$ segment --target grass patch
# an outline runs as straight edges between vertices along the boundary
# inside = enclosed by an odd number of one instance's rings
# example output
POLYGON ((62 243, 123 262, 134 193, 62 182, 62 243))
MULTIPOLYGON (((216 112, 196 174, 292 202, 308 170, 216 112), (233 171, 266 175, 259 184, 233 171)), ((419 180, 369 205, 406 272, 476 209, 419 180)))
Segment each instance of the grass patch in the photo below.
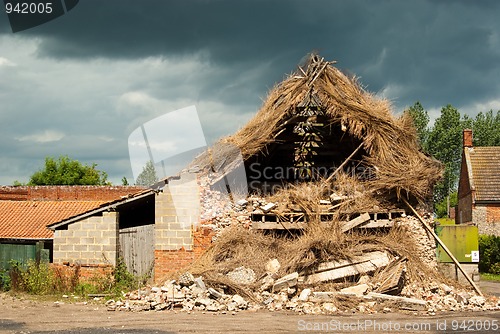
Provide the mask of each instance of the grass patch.
POLYGON ((493 281, 500 282, 500 274, 482 273, 480 273, 481 280, 489 281, 493 281))

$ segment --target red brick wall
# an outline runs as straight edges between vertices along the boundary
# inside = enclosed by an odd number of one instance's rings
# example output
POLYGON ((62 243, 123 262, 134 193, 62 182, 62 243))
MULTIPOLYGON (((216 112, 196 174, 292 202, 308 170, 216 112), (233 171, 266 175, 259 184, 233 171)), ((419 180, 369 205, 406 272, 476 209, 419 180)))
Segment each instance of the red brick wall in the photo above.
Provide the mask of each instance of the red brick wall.
POLYGON ((498 223, 500 229, 500 204, 489 204, 486 209, 487 215, 486 219, 488 223, 498 223))
POLYGON ((212 229, 201 225, 192 231, 193 239, 193 250, 186 250, 182 248, 178 250, 155 250, 155 269, 154 278, 155 282, 160 282, 165 279, 168 275, 184 269, 190 265, 195 260, 199 258, 210 247, 214 233, 212 229))
POLYGON ((82 201, 89 200, 108 201, 120 199, 122 196, 126 196, 130 194, 136 193, 145 189, 144 187, 134 186, 22 186, 18 187, 8 186, 2 186, 0 189, 0 200, 78 200, 82 201))
POLYGON ((77 275, 78 282, 90 282, 101 279, 113 277, 113 271, 114 267, 109 265, 81 266, 70 265, 56 264, 51 264, 52 267, 57 276, 64 278, 68 282, 69 282, 77 275))

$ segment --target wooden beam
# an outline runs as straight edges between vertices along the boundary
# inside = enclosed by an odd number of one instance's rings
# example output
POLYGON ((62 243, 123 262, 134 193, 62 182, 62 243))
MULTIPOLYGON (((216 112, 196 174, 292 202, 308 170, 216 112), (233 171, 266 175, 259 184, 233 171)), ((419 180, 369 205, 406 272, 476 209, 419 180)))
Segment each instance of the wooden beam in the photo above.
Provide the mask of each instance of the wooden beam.
POLYGON ((304 283, 309 284, 331 281, 339 279, 372 272, 379 268, 386 266, 391 261, 385 252, 373 252, 363 256, 353 257, 352 259, 325 263, 320 264, 314 273, 304 275, 304 283))
POLYGON ((285 230, 298 229, 304 229, 307 225, 307 223, 299 222, 294 223, 282 222, 252 222, 252 229, 263 230, 271 230, 273 229, 280 230, 287 229, 285 230))
POLYGON ((380 293, 370 292, 364 297, 366 298, 381 299, 379 300, 394 301, 399 304, 401 309, 416 310, 425 310, 427 306, 427 302, 423 300, 412 298, 382 294, 380 293))
POLYGON ((343 163, 326 179, 326 183, 327 182, 331 181, 336 174, 346 165, 348 161, 353 158, 353 157, 362 147, 364 143, 362 142, 351 154, 347 159, 345 159, 343 163))
POLYGON ((436 234, 427 224, 424 220, 407 200, 403 196, 402 198, 403 202, 407 205, 421 222, 424 227, 434 238, 441 246, 446 253, 452 260, 461 272, 465 277, 480 296, 484 296, 483 295, 479 288, 464 270, 456 258, 436 234))
POLYGON ((360 225, 369 220, 370 220, 370 215, 366 212, 359 216, 347 222, 341 227, 341 231, 345 233, 346 232, 354 228, 359 225, 360 225))

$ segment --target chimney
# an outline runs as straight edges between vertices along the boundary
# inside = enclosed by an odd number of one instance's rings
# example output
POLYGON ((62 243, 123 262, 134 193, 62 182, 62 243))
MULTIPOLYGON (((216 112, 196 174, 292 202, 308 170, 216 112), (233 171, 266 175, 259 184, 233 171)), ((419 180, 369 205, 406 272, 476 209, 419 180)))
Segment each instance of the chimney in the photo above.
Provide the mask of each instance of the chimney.
POLYGON ((473 147, 473 134, 471 129, 464 129, 463 132, 463 146, 464 148, 469 147, 473 147))

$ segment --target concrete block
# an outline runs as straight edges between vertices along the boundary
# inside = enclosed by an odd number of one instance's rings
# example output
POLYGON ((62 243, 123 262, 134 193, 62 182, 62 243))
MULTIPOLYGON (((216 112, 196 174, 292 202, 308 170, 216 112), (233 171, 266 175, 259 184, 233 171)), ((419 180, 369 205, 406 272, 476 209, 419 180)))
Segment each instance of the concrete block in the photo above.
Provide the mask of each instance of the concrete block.
POLYGON ((82 221, 82 222, 86 222, 91 223, 98 224, 102 223, 102 217, 98 216, 94 216, 90 217, 82 221))
POLYGON ((67 252, 67 260, 71 261, 72 260, 80 259, 81 257, 81 253, 79 252, 73 251, 71 252, 67 252))
POLYGON ((118 230, 105 230, 101 231, 101 236, 102 238, 106 238, 117 237, 118 233, 118 230))
POLYGON ((105 258, 110 264, 115 265, 116 265, 116 261, 117 253, 115 252, 103 252, 105 258))
POLYGON ((59 246, 59 250, 62 252, 74 251, 74 245, 72 244, 62 244, 60 245, 59 246))
POLYGON ((78 245, 74 245, 73 248, 74 251, 84 252, 88 251, 88 245, 84 244, 76 244, 78 245))
POLYGON ((73 237, 74 235, 74 231, 72 230, 63 230, 61 231, 60 232, 60 237, 73 237))
POLYGON ((172 238, 177 237, 179 232, 178 231, 170 230, 165 230, 163 231, 162 232, 162 237, 165 238, 172 238))
POLYGON ((81 230, 82 228, 82 223, 83 225, 82 221, 78 221, 80 222, 76 222, 70 225, 69 225, 68 229, 75 230, 81 230))
POLYGON ((86 230, 75 230, 74 232, 74 236, 77 237, 88 237, 88 231, 86 230))
POLYGON ((54 252, 54 254, 53 259, 54 263, 61 263, 67 260, 68 259, 67 252, 54 252))
POLYGON ((98 252, 102 251, 105 246, 97 244, 91 244, 87 245, 87 251, 94 252, 98 252))
POLYGON ((171 230, 183 230, 182 225, 178 223, 171 223, 169 224, 168 225, 168 229, 171 230))
POLYGON ((189 245, 193 244, 193 239, 190 237, 186 237, 188 238, 183 238, 183 245, 189 245))
POLYGON ((369 284, 361 284, 353 286, 344 288, 340 290, 340 293, 347 294, 351 294, 359 297, 364 295, 368 290, 370 287, 367 285, 369 284))
POLYGON ((78 243, 80 244, 87 245, 96 243, 97 238, 84 237, 86 238, 81 238, 80 242, 78 243))
POLYGON ((181 231, 177 230, 179 231, 175 231, 176 237, 183 238, 191 238, 191 230, 179 230, 181 231))
POLYGON ((96 229, 97 230, 92 230, 88 231, 88 237, 93 237, 93 238, 97 237, 101 237, 102 236, 101 234, 102 232, 100 230, 96 229))
POLYGON ((102 237, 100 238, 95 238, 95 243, 101 245, 109 245, 111 244, 110 239, 111 238, 106 237, 102 237))
POLYGON ((95 223, 84 223, 82 227, 83 230, 88 230, 86 231, 92 230, 96 230, 97 224, 95 223))
MULTIPOLYGON (((190 217, 192 216, 177 216, 177 222, 182 225, 189 225, 194 220, 190 217)), ((181 229, 183 229, 182 226, 181 229)))
POLYGON ((100 250, 107 252, 117 251, 117 246, 119 245, 103 245, 99 247, 102 249, 100 250))
POLYGON ((178 245, 183 246, 183 238, 168 238, 168 244, 173 245, 178 245))
POLYGON ((176 223, 177 221, 176 216, 162 216, 161 219, 162 223, 176 223))
POLYGON ((66 243, 69 244, 79 244, 81 242, 81 238, 79 237, 70 237, 66 238, 66 243))
POLYGON ((174 206, 169 206, 160 209, 156 211, 157 215, 162 216, 176 216, 178 213, 174 206))
POLYGON ((95 252, 85 251, 84 251, 80 253, 80 259, 83 260, 82 262, 88 263, 89 261, 95 258, 95 252))
POLYGON ((285 288, 294 287, 297 285, 298 279, 299 274, 296 272, 289 274, 277 280, 273 286, 272 290, 276 292, 277 292, 285 288))

